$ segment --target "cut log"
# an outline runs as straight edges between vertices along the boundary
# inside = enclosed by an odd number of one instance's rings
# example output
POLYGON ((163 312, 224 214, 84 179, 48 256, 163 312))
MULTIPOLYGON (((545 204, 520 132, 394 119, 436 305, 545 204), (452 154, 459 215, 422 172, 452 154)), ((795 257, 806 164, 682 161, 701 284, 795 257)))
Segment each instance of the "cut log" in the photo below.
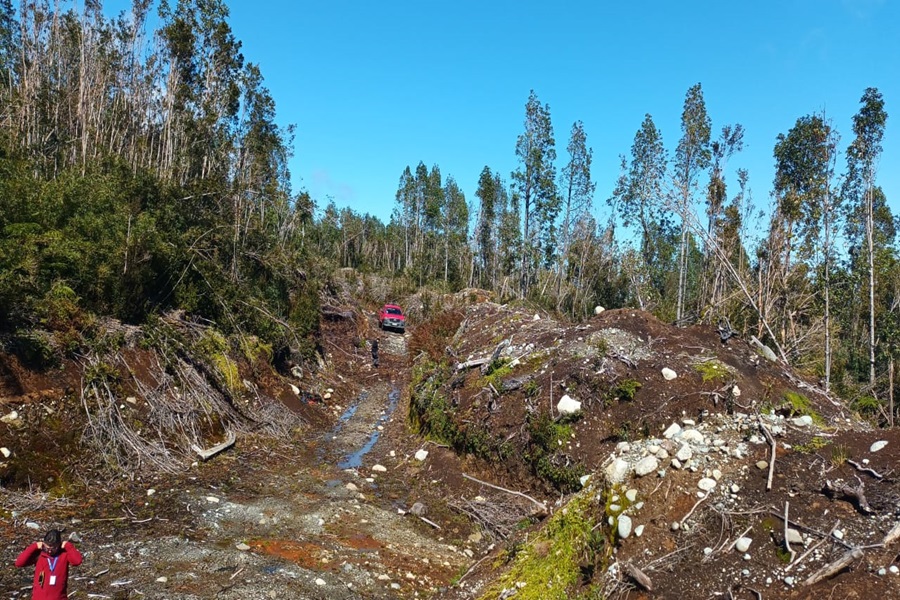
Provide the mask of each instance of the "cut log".
POLYGON ((819 570, 813 574, 803 582, 803 586, 809 586, 837 574, 856 560, 860 559, 863 555, 863 551, 859 548, 855 548, 850 550, 836 560, 824 566, 819 570))
POLYGON ((226 435, 226 439, 221 443, 207 449, 203 449, 196 445, 192 445, 191 448, 200 456, 201 460, 205 461, 214 456, 229 448, 235 444, 236 437, 234 431, 228 431, 226 435))
POLYGON ((652 581, 647 575, 634 565, 629 562, 625 564, 625 570, 628 575, 643 588, 649 592, 652 592, 653 588, 652 581))

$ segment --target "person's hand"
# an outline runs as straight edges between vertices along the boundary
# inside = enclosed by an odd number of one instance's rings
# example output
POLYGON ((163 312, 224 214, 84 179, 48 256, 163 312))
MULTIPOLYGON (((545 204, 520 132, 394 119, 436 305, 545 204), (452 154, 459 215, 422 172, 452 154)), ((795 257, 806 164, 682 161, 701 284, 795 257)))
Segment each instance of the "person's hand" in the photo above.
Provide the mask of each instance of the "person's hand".
POLYGON ((44 544, 42 541, 38 541, 36 542, 38 550, 43 550, 44 548, 44 544))
POLYGON ((66 548, 67 544, 68 544, 68 540, 64 541, 63 541, 61 545, 61 548, 66 548))

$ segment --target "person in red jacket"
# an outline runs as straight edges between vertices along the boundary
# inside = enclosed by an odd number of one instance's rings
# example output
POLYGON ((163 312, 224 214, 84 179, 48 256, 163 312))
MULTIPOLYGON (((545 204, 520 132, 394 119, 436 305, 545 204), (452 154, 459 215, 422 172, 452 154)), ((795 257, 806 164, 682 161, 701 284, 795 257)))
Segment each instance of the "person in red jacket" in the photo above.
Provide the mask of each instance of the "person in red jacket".
POLYGON ((67 583, 69 566, 79 566, 82 562, 82 556, 71 541, 61 541, 60 530, 49 530, 42 541, 38 541, 31 544, 18 556, 15 563, 16 567, 24 567, 30 565, 35 565, 32 600, 67 600, 67 583))

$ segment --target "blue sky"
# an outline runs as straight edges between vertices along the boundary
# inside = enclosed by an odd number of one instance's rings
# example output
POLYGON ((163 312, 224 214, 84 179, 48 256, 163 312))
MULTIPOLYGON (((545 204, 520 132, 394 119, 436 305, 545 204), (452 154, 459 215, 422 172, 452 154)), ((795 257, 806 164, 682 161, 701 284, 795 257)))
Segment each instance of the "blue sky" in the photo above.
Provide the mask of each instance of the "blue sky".
POLYGON ((231 0, 231 25, 247 60, 259 64, 277 105, 278 122, 298 126, 291 168, 295 190, 307 189, 323 208, 329 197, 339 206, 389 219, 402 169, 422 162, 439 166, 444 177, 453 176, 472 203, 480 172, 486 164, 507 179, 516 166, 515 142, 523 128, 525 103, 532 88, 550 108, 561 168, 572 122, 582 120, 594 154, 595 208, 602 219, 618 173, 619 154, 627 154, 645 113, 651 113, 670 153, 680 137, 680 116, 686 90, 700 81, 715 134, 726 124, 742 123, 746 131, 744 151, 730 160, 728 169, 748 168, 754 201, 767 207, 774 173, 772 153, 777 134, 787 132, 799 117, 824 110, 840 134, 842 151, 853 137, 851 123, 865 87, 877 87, 883 94, 889 116, 878 178, 896 215, 900 207, 900 2, 881 0, 683 1, 581 2, 489 1, 418 2, 337 0, 231 0))

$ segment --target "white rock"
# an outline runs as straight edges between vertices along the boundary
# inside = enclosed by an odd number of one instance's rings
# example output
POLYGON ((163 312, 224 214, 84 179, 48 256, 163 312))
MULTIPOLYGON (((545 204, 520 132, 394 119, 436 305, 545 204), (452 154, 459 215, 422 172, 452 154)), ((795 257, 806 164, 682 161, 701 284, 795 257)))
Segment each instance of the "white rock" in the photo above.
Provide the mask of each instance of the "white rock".
POLYGON ((752 539, 748 537, 742 537, 737 540, 735 544, 735 548, 738 552, 743 553, 747 552, 752 542, 752 539))
POLYGON ((629 516, 625 515, 620 515, 618 518, 617 528, 617 532, 620 539, 627 539, 632 531, 632 520, 629 516))
POLYGON ((539 321, 540 319, 540 315, 536 313, 533 318, 533 321, 539 321))
POLYGON ((39 530, 41 528, 39 524, 35 522, 31 521, 29 521, 25 524, 26 528, 27 528, 35 530, 39 530))
POLYGON ((880 440, 873 443, 870 448, 870 452, 877 452, 887 446, 888 442, 884 440, 880 440))
POLYGON ((673 458, 670 464, 672 468, 677 469, 681 469, 683 465, 682 464, 677 458, 673 458))
POLYGON ((835 529, 832 534, 836 539, 841 540, 843 539, 844 535, 844 533, 840 530, 839 529, 835 529))
POLYGON ((793 586, 795 581, 794 577, 788 576, 783 579, 785 584, 789 586, 793 586))
POLYGON ((557 406, 557 411, 561 414, 571 414, 576 413, 581 410, 581 403, 567 395, 564 395, 560 400, 557 406))
POLYGON ((584 475, 580 477, 580 483, 583 488, 590 479, 591 475, 589 473, 588 475, 584 475))
POLYGON ((629 502, 634 503, 636 499, 637 495, 637 490, 635 489, 628 489, 625 494, 626 498, 629 502))
POLYGON ((900 573, 900 567, 896 566, 897 565, 892 565, 889 567, 889 571, 893 574, 897 574, 900 573))
POLYGON ((627 475, 629 471, 629 465, 627 461, 618 458, 605 468, 605 473, 607 478, 610 483, 621 483, 627 475))
POLYGON ((883 568, 878 569, 877 573, 879 576, 883 576, 886 575, 887 571, 886 569, 882 567, 883 568))
POLYGON ((207 502, 212 503, 219 503, 220 501, 221 500, 217 497, 213 496, 208 496, 205 498, 207 502))
POLYGON ((345 486, 346 489, 353 492, 358 491, 358 487, 352 482, 348 482, 345 486))
POLYGON ((741 392, 740 388, 736 385, 734 385, 732 389, 732 396, 735 398, 740 397, 741 393, 741 392))
POLYGON ((156 582, 160 583, 164 583, 168 582, 167 577, 163 576, 156 578, 156 582))
POLYGON ((693 457, 693 453, 692 449, 689 444, 682 444, 678 450, 675 457, 678 460, 683 463, 689 460, 693 457))
POLYGON ((18 412, 14 410, 0 418, 0 422, 9 424, 18 419, 18 412))
POLYGON ((660 446, 653 444, 646 446, 646 449, 649 454, 653 454, 655 455, 661 450, 660 446))
POLYGON ((803 544, 803 537, 801 533, 797 530, 792 528, 788 528, 787 533, 787 539, 789 543, 794 544, 803 544))
POLYGON ((637 463, 634 469, 636 475, 643 476, 655 471, 659 468, 659 463, 656 457, 652 456, 647 456, 637 463))
POLYGON ((428 454, 429 454, 427 450, 421 449, 415 453, 415 459, 419 461, 423 461, 427 458, 428 454))
POLYGON ((681 527, 679 522, 677 521, 673 521, 670 527, 670 529, 673 531, 678 531, 680 528, 681 527))
POLYGON ((641 537, 642 534, 645 526, 642 524, 634 528, 634 533, 635 537, 641 537))
POLYGON ((713 549, 710 547, 705 547, 703 551, 704 555, 708 556, 709 555, 713 552, 713 549))
POLYGON ((293 393, 298 396, 300 395, 301 391, 298 387, 292 384, 289 384, 290 387, 293 393))
POLYGON ((156 492, 156 490, 152 488, 149 488, 146 493, 148 497, 154 495, 156 492))
POLYGON ((318 578, 315 580, 315 584, 319 586, 325 586, 326 584, 327 583, 323 580, 324 579, 318 578))
POLYGON ((331 392, 327 392, 323 395, 323 399, 327 400, 332 398, 332 394, 331 392))
POLYGON ((594 314, 597 315, 598 315, 605 311, 605 309, 603 306, 597 305, 596 307, 595 305, 594 314))
POLYGON ((740 491, 740 487, 736 484, 732 484, 730 487, 730 491, 735 494, 736 494, 740 491))
POLYGON ((720 480, 722 476, 722 472, 718 469, 713 469, 712 474, 712 478, 718 481, 720 480))
POLYGON ((621 441, 616 446, 616 451, 620 454, 628 452, 631 450, 631 446, 629 442, 625 441, 621 441))
POLYGON ((704 437, 702 433, 695 429, 690 429, 682 432, 681 437, 682 441, 701 443, 704 441, 704 437))
POLYGON ((666 381, 670 381, 676 378, 677 376, 676 372, 668 368, 663 368, 661 371, 662 376, 666 381))
POLYGON ((811 416, 807 415, 803 415, 792 419, 793 425, 800 427, 807 427, 813 425, 813 420, 811 416))
POLYGON ((386 472, 387 468, 385 466, 378 464, 376 464, 372 466, 371 470, 374 472, 386 472))
POLYGON ((9 458, 11 456, 11 452, 8 448, 4 447, 2 447, 1 449, 0 447, 0 452, 5 458, 9 458))
POLYGON ((687 418, 683 418, 682 421, 682 425, 687 427, 688 426, 692 427, 696 425, 696 422, 692 419, 687 418))
POLYGON ((245 543, 241 542, 241 543, 236 544, 235 548, 240 551, 244 551, 244 552, 248 551, 252 548, 251 547, 245 543))
POLYGON ((682 429, 681 426, 676 423, 674 423, 668 427, 663 434, 663 438, 670 439, 680 433, 682 429))

